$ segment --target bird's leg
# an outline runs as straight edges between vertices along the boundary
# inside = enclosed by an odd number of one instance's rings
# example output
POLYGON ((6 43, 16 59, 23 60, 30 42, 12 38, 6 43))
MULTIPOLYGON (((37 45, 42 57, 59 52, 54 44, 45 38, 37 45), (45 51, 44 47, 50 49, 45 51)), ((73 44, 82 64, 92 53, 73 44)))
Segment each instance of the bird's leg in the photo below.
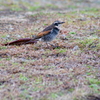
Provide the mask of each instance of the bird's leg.
POLYGON ((60 46, 54 45, 49 43, 53 48, 54 49, 59 47, 60 46))
POLYGON ((46 44, 49 49, 49 46, 47 42, 46 43, 46 44))
POLYGON ((54 45, 49 43, 53 48, 54 46, 54 45))
POLYGON ((50 43, 46 42, 47 48, 52 49, 49 47, 52 47, 54 49, 58 47, 59 46, 56 46, 50 43))
POLYGON ((51 45, 52 48, 53 46, 53 49, 58 47, 50 43, 49 44, 49 49, 51 45))
POLYGON ((46 42, 47 48, 50 49, 52 49, 50 47, 50 43, 46 42))

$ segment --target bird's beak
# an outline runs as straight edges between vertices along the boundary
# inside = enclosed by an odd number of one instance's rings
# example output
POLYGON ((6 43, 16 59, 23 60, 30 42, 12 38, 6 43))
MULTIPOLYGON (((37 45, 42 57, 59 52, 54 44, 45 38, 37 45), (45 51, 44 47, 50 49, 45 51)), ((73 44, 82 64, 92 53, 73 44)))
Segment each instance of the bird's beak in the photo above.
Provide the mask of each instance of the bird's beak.
POLYGON ((61 22, 58 24, 62 24, 66 22, 61 22))

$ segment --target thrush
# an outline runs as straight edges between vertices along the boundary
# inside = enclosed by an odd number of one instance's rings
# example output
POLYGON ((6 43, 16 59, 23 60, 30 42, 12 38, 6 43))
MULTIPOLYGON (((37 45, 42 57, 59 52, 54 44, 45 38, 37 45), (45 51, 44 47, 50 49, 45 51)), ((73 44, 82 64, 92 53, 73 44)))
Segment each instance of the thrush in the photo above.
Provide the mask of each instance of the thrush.
POLYGON ((45 42, 47 43, 55 39, 57 35, 58 35, 60 31, 59 26, 64 23, 66 22, 56 21, 54 22, 50 25, 51 26, 46 27, 43 31, 39 33, 32 38, 25 38, 14 41, 13 41, 9 43, 4 44, 5 46, 8 45, 16 45, 25 44, 29 44, 34 43, 40 39, 45 42))

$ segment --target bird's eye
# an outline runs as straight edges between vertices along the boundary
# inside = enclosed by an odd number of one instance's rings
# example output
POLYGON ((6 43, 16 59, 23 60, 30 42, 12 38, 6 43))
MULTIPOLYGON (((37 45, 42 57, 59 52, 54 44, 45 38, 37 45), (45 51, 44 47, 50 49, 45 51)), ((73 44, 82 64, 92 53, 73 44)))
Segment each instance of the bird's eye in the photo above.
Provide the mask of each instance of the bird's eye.
POLYGON ((58 26, 58 23, 54 23, 54 25, 58 26))

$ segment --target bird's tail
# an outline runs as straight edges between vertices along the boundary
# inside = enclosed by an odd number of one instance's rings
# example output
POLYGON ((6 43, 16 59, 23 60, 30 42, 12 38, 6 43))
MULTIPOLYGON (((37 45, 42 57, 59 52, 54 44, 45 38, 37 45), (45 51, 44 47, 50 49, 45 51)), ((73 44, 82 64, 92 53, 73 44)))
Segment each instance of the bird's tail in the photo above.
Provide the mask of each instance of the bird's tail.
POLYGON ((38 35, 34 35, 34 37, 32 38, 24 38, 17 40, 4 44, 2 44, 3 46, 12 45, 19 45, 28 44, 32 44, 36 43, 39 39, 40 38, 49 33, 51 30, 47 30, 49 31, 40 32, 38 35))
POLYGON ((21 38, 23 39, 16 40, 8 43, 2 44, 3 46, 12 45, 18 45, 29 44, 33 44, 37 42, 36 40, 32 41, 31 42, 32 38, 21 38))

